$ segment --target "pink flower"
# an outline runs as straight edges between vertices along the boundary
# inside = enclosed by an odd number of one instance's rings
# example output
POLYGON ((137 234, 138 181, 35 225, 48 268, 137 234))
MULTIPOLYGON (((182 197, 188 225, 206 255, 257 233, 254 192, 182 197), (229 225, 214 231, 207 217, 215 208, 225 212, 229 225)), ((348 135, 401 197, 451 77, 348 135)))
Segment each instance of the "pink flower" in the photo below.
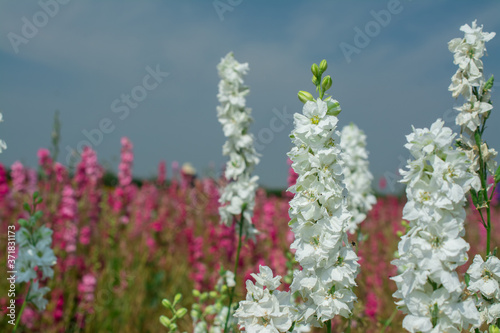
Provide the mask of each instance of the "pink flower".
POLYGON ((24 167, 19 161, 15 161, 11 167, 11 170, 12 184, 14 192, 24 192, 26 188, 26 172, 24 167))
POLYGON ((378 305, 379 303, 376 296, 373 292, 368 292, 365 307, 365 314, 370 317, 370 318, 375 319, 378 312, 378 305))
POLYGON ((77 288, 78 292, 82 294, 82 299, 85 303, 89 303, 93 302, 94 298, 94 293, 97 281, 94 275, 90 273, 86 273, 82 278, 81 283, 80 281, 77 288))
POLYGON ((2 200, 8 195, 9 191, 9 189, 7 181, 7 174, 4 165, 0 163, 0 200, 2 200))
POLYGON ((42 148, 40 150, 39 148, 37 155, 39 160, 39 164, 42 168, 47 176, 50 176, 52 173, 53 162, 48 149, 42 148))
POLYGON ((379 187, 382 191, 383 190, 386 188, 387 184, 387 179, 386 181, 385 177, 381 177, 379 180, 379 187))
POLYGON ((34 324, 37 319, 37 314, 35 310, 28 306, 26 306, 21 316, 21 320, 22 324, 26 326, 27 328, 32 329, 34 326, 34 324))
POLYGON ((54 168, 56 176, 56 181, 59 183, 64 183, 68 176, 68 173, 66 169, 61 163, 57 162, 54 164, 54 168))
POLYGON ((167 174, 166 166, 166 162, 165 161, 161 161, 159 164, 158 169, 158 177, 157 181, 159 185, 163 184, 166 180, 167 174))
POLYGON ((79 239, 80 243, 84 245, 88 245, 90 243, 91 231, 90 227, 88 226, 84 226, 80 231, 80 235, 79 239))
POLYGON ((133 146, 129 139, 124 136, 121 140, 122 149, 121 150, 121 161, 119 165, 119 169, 118 176, 120 186, 125 187, 131 184, 132 180, 132 168, 134 157, 132 149, 133 149, 133 146))

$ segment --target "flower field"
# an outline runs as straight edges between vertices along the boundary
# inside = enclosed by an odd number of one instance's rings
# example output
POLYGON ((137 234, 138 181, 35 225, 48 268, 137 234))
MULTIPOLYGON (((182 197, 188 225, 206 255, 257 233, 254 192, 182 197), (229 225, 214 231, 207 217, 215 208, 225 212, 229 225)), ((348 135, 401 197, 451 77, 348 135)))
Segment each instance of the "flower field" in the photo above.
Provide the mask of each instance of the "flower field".
MULTIPOLYGON (((218 203, 218 189, 223 180, 197 179, 193 182, 180 172, 176 172, 168 183, 161 171, 156 180, 143 183, 140 187, 133 183, 113 188, 103 185, 102 170, 91 152, 77 165, 75 175, 71 178, 65 169, 51 161, 41 149, 43 175, 39 181, 30 181, 29 175, 34 172, 19 165, 13 166, 8 180, 5 166, 0 166, 1 209, 0 218, 2 231, 27 214, 22 210, 23 202, 29 202, 34 189, 39 191, 44 200, 39 208, 44 212, 42 221, 54 230, 53 246, 58 262, 54 267, 54 278, 46 283, 50 290, 46 310, 40 314, 36 309, 26 308, 22 316, 20 332, 155 332, 163 330, 158 318, 164 311, 160 301, 164 298, 172 298, 178 292, 185 294, 182 305, 189 308, 193 300, 192 292, 194 288, 204 291, 212 290, 218 280, 220 267, 233 267, 237 238, 233 228, 219 224, 218 203)), ((392 295, 396 286, 388 277, 396 275, 395 266, 389 265, 396 251, 400 233, 405 229, 400 222, 405 199, 388 196, 379 198, 361 227, 362 234, 367 236, 366 240, 356 242, 356 248, 363 268, 358 276, 355 291, 361 301, 355 304, 351 326, 353 332, 379 332, 396 309, 392 295)), ((287 256, 293 237, 288 226, 289 195, 275 196, 258 189, 253 222, 260 232, 255 243, 246 241, 243 247, 239 267, 241 272, 237 297, 243 299, 245 291, 242 281, 250 278, 250 273, 258 271, 259 264, 266 264, 283 277, 292 266, 287 256)), ((478 217, 469 207, 466 238, 471 245, 470 253, 480 253, 484 249, 485 235, 479 227, 478 217)), ((385 331, 400 332, 402 315, 397 314, 385 331)), ((190 331, 191 322, 187 319, 179 323, 180 330, 190 331)), ((500 210, 496 205, 493 210, 494 224, 499 223, 500 210)), ((347 321, 340 319, 334 322, 334 331, 345 326, 347 321)), ((25 286, 17 290, 20 304, 27 290, 25 286)), ((2 319, 0 331, 9 331, 9 325, 2 319)), ((5 279, 0 282, 1 290, 8 290, 8 283, 5 279)), ((6 262, 6 250, 1 248, 1 261, 6 262)), ((499 228, 493 237, 495 244, 500 240, 499 228)), ((7 298, 1 298, 1 308, 7 306, 7 298)), ((160 171, 165 170, 165 164, 160 164, 160 171)), ((1 243, 6 243, 4 234, 1 243)))
MULTIPOLYGON (((281 163, 288 163, 288 188, 270 192, 261 187, 254 168, 262 161, 251 129, 252 109, 246 106, 248 63, 239 63, 230 51, 216 67, 220 79, 216 115, 226 139, 221 152, 228 160, 221 175, 198 177, 192 165, 160 162, 155 178, 134 180, 135 145, 126 137, 121 138, 121 160, 117 171, 104 169, 92 147, 84 146, 74 161, 66 166, 58 162, 60 123, 56 113, 51 149, 38 149, 38 169, 29 168, 18 161, 9 166, 0 163, 0 222, 2 242, 0 253, 8 275, 0 281, 0 287, 8 292, 0 296, 1 332, 163 332, 225 333, 242 331, 250 333, 311 332, 449 332, 500 333, 500 263, 496 247, 500 239, 500 211, 499 198, 500 168, 495 160, 498 152, 485 142, 486 123, 492 111, 493 76, 485 79, 482 60, 488 42, 495 36, 474 21, 459 28, 465 36, 452 39, 447 45, 458 67, 448 88, 454 98, 463 97, 463 106, 454 107, 460 132, 455 132, 439 118, 425 128, 412 128, 404 146, 411 155, 399 172, 405 195, 374 195, 365 133, 353 123, 338 128, 342 106, 330 93, 333 84, 326 59, 310 66, 315 95, 303 89, 296 94, 304 109, 293 115, 292 146, 281 163)), ((9 144, 0 140, 0 153, 9 144)))

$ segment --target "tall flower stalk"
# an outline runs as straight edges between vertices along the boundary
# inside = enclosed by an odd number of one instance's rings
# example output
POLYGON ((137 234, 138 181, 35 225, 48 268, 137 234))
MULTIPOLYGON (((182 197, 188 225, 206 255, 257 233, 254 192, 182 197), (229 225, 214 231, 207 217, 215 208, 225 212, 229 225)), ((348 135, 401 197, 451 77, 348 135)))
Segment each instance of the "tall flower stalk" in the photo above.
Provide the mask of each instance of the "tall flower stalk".
POLYGON ((500 261, 496 256, 496 248, 492 251, 491 238, 492 229, 491 220, 491 202, 497 185, 500 180, 500 169, 494 159, 497 155, 496 151, 488 146, 483 137, 486 126, 486 122, 493 108, 490 98, 494 79, 492 75, 487 81, 484 77, 483 64, 481 59, 486 52, 485 43, 489 41, 495 36, 495 32, 489 33, 482 31, 484 26, 478 26, 475 20, 471 26, 465 24, 459 29, 464 33, 464 37, 451 40, 448 45, 450 51, 454 53, 454 63, 460 67, 452 78, 452 82, 449 88, 455 98, 462 94, 465 101, 464 105, 454 108, 459 112, 456 118, 456 124, 461 126, 461 134, 457 144, 459 148, 464 151, 473 163, 472 167, 479 177, 481 185, 477 190, 471 189, 472 201, 479 213, 483 227, 486 229, 486 261, 481 255, 477 254, 467 272, 469 281, 468 290, 477 296, 477 306, 480 312, 480 322, 490 324, 490 331, 495 325, 500 326, 500 261), (490 184, 488 180, 489 175, 494 175, 494 183, 490 184))
POLYGON ((403 218, 409 221, 408 231, 401 239, 398 247, 399 259, 393 261, 400 274, 392 278, 396 283, 398 289, 393 296, 400 299, 396 303, 403 312, 407 314, 403 322, 403 327, 411 332, 458 332, 472 325, 476 328, 479 323, 479 315, 473 298, 463 290, 467 287, 459 279, 456 269, 467 262, 470 245, 462 238, 465 233, 464 229, 466 194, 472 188, 480 188, 480 182, 476 174, 470 171, 470 164, 465 153, 451 147, 455 136, 449 128, 443 127, 444 122, 439 119, 428 129, 413 129, 413 133, 407 136, 408 142, 405 146, 414 158, 408 161, 407 170, 399 170, 403 177, 402 182, 407 184, 406 193, 408 200, 403 210, 403 218))
POLYGON ((288 154, 292 162, 292 167, 298 175, 296 184, 288 190, 296 194, 290 202, 289 214, 291 219, 289 223, 295 235, 291 248, 296 250, 295 256, 302 269, 295 272, 291 288, 292 293, 298 293, 303 300, 298 309, 299 314, 297 320, 322 328, 326 322, 327 331, 331 328, 330 321, 336 314, 349 318, 356 297, 352 290, 356 284, 355 279, 359 271, 358 258, 347 239, 347 229, 352 216, 348 210, 345 198, 346 192, 343 176, 344 164, 341 153, 340 134, 337 129, 338 115, 341 110, 339 103, 325 94, 332 84, 332 78, 328 75, 322 81, 321 76, 328 67, 325 59, 319 65, 313 64, 311 69, 319 98, 315 100, 310 93, 303 91, 299 92, 299 99, 304 102, 303 114, 294 114, 295 127, 290 136, 295 146, 288 154))
POLYGON ((32 206, 25 204, 24 208, 30 215, 28 219, 19 219, 20 228, 16 233, 16 243, 18 244, 19 250, 16 262, 16 283, 26 282, 28 285, 26 296, 18 316, 14 329, 14 333, 18 326, 23 311, 28 303, 32 303, 40 310, 44 310, 48 302, 43 296, 51 290, 47 287, 40 287, 40 281, 53 277, 53 271, 52 266, 55 265, 57 260, 51 247, 53 230, 44 226, 37 227, 37 222, 42 218, 42 211, 37 211, 37 206, 43 201, 36 191, 33 196, 33 202, 32 206))
MULTIPOLYGON (((223 223, 229 226, 233 224, 233 220, 238 220, 236 227, 238 235, 238 244, 233 274, 237 275, 237 271, 243 236, 254 239, 257 232, 252 223, 252 219, 255 203, 255 192, 257 188, 258 176, 250 176, 259 160, 259 156, 254 147, 254 137, 249 131, 249 127, 252 122, 251 109, 247 107, 245 97, 249 92, 249 88, 244 85, 243 77, 248 73, 248 63, 238 63, 231 52, 225 56, 217 66, 218 72, 220 78, 218 98, 221 105, 217 107, 217 114, 227 140, 223 147, 223 155, 230 156, 226 166, 225 175, 229 182, 224 189, 221 195, 219 212, 223 223)), ((232 286, 230 290, 226 322, 223 332, 228 332, 228 324, 232 309, 232 303, 236 286, 232 286)))
POLYGON ((350 234, 354 234, 358 229, 359 224, 365 220, 368 213, 376 202, 376 197, 372 194, 371 185, 373 177, 369 170, 368 153, 366 149, 366 136, 364 132, 358 128, 355 124, 351 123, 343 128, 341 132, 341 139, 340 143, 342 150, 342 157, 345 163, 343 172, 345 185, 348 192, 347 200, 349 212, 353 215, 348 225, 347 230, 350 234))
POLYGON ((292 162, 292 167, 298 175, 296 183, 288 189, 295 194, 290 203, 290 226, 295 235, 295 240, 290 247, 296 251, 295 256, 303 270, 295 271, 289 293, 277 291, 280 277, 273 277, 272 271, 266 267, 261 267, 259 275, 253 275, 256 281, 255 285, 247 281, 247 299, 241 302, 236 315, 239 319, 239 324, 249 332, 262 332, 265 326, 267 332, 280 332, 295 331, 305 323, 318 327, 325 327, 327 332, 331 332, 331 319, 338 315, 349 317, 356 297, 352 290, 359 270, 358 257, 349 244, 346 231, 351 218, 345 198, 345 187, 342 174, 344 165, 341 154, 340 137, 336 126, 338 121, 337 116, 341 111, 339 103, 325 94, 332 84, 331 76, 321 77, 328 67, 325 59, 318 65, 312 64, 313 82, 320 97, 316 99, 307 91, 300 91, 298 95, 304 105, 302 114, 294 114, 295 127, 290 136, 295 146, 288 154, 292 162), (290 294, 299 296, 303 302, 296 304, 290 302, 290 294))
POLYGON ((481 180, 481 188, 477 191, 471 190, 473 202, 481 217, 482 223, 487 232, 486 256, 491 255, 491 211, 490 204, 494 191, 494 187, 489 196, 489 191, 491 186, 495 187, 500 180, 500 171, 495 172, 497 164, 494 159, 498 153, 493 149, 489 147, 483 138, 486 123, 493 107, 490 100, 494 77, 486 81, 483 72, 483 63, 481 59, 486 52, 485 43, 489 41, 496 35, 493 33, 482 32, 483 26, 478 26, 475 20, 470 27, 467 23, 459 29, 464 32, 464 37, 452 39, 448 44, 449 50, 454 53, 454 63, 460 67, 453 76, 449 89, 455 99, 461 94, 466 101, 463 105, 454 109, 459 112, 456 118, 456 123, 461 126, 461 134, 457 144, 461 150, 465 151, 473 164, 473 168, 481 180), (495 174, 495 185, 488 184, 488 174, 495 174))

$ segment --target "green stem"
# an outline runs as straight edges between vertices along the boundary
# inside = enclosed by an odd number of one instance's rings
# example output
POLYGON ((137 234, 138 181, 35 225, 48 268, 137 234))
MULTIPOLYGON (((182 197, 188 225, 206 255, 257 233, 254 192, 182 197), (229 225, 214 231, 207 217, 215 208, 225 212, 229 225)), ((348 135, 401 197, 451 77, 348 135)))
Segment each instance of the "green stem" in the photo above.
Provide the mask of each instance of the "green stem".
POLYGON ((396 315, 398 311, 398 309, 396 308, 391 315, 389 319, 385 321, 384 327, 381 329, 380 333, 384 333, 387 328, 388 327, 389 327, 392 321, 396 315))
POLYGON ((487 257, 490 253, 490 248, 491 230, 491 216, 490 207, 488 204, 487 211, 487 239, 486 249, 487 257))
POLYGON ((13 333, 15 333, 19 324, 21 317, 25 307, 28 302, 28 298, 30 290, 31 284, 31 282, 28 287, 28 291, 25 298, 19 313, 17 318, 16 321, 15 325, 13 329, 13 333))
POLYGON ((476 141, 476 145, 478 149, 479 161, 479 175, 481 183, 483 197, 486 204, 487 217, 486 226, 487 235, 486 246, 486 255, 487 257, 490 253, 491 226, 491 217, 490 204, 487 191, 487 169, 485 163, 483 159, 481 147, 482 142, 482 138, 475 137, 476 141))
POLYGON ((328 320, 326 323, 326 329, 327 333, 331 333, 331 320, 328 320))
MULTIPOLYGON (((234 272, 235 280, 236 282, 237 275, 237 271, 242 244, 243 226, 244 212, 244 208, 241 213, 241 215, 239 223, 239 235, 238 244, 235 263, 234 268, 234 272)), ((225 323, 224 329, 224 333, 228 333, 228 324, 231 313, 231 308, 234 295, 236 287, 236 284, 235 286, 231 288, 229 299, 229 302, 228 311, 225 323)))

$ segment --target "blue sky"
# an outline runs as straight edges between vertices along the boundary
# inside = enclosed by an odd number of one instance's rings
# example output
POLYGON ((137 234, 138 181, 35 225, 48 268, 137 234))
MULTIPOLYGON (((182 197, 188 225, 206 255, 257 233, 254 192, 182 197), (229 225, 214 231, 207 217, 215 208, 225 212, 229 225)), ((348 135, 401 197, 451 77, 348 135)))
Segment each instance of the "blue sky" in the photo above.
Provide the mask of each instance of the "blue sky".
MULTIPOLYGON (((222 155, 222 146, 225 140, 216 116, 218 78, 215 65, 231 50, 238 61, 249 63, 250 71, 246 79, 251 91, 246 103, 252 108, 254 120, 252 130, 261 146, 262 160, 256 171, 263 186, 285 187, 287 174, 286 153, 291 146, 288 136, 293 126, 286 115, 302 111, 296 95, 299 89, 312 91, 310 64, 326 59, 333 79, 332 93, 342 106, 339 126, 354 122, 367 133, 371 170, 377 179, 383 175, 394 178, 401 162, 409 157, 403 146, 412 126, 427 127, 439 117, 455 129, 453 108, 462 102, 453 99, 447 88, 456 69, 446 45, 450 39, 463 36, 458 27, 475 19, 488 31, 500 32, 500 3, 492 1, 313 1, 256 1, 242 0, 200 1, 62 1, 55 7, 56 0, 25 2, 7 0, 0 2, 0 108, 5 120, 0 126, 0 137, 8 143, 8 149, 0 155, 0 162, 10 166, 16 159, 31 166, 36 166, 36 152, 41 147, 49 147, 54 110, 61 111, 62 133, 60 162, 66 164, 67 148, 74 149, 87 139, 84 133, 93 133, 94 145, 102 164, 115 171, 119 160, 120 138, 126 136, 133 140, 135 153, 134 176, 154 176, 159 160, 190 162, 202 173, 212 164, 219 170, 226 160, 222 155), (355 45, 356 30, 375 29, 362 46, 347 59, 339 45, 355 45), (114 112, 118 106, 127 106, 120 99, 134 91, 141 101, 127 112, 114 112), (376 22, 372 12, 388 11, 388 5, 396 8, 385 25, 376 22), (143 90, 145 76, 157 69, 165 74, 157 81, 147 79, 151 90, 143 90), (22 42, 12 43, 14 34, 23 38, 23 28, 31 35, 22 42), (23 26, 33 24, 36 19, 40 27, 34 32, 23 26), (53 16, 40 14, 44 5, 52 11, 53 16), (214 4, 227 10, 218 13, 214 4)), ((500 36, 487 43, 488 55, 484 60, 486 75, 500 75, 500 36)), ((493 130, 500 121, 494 109, 489 120, 490 133, 485 136, 491 146, 500 148, 500 133, 493 130)), ((500 89, 496 88, 492 97, 494 105, 500 89)))

